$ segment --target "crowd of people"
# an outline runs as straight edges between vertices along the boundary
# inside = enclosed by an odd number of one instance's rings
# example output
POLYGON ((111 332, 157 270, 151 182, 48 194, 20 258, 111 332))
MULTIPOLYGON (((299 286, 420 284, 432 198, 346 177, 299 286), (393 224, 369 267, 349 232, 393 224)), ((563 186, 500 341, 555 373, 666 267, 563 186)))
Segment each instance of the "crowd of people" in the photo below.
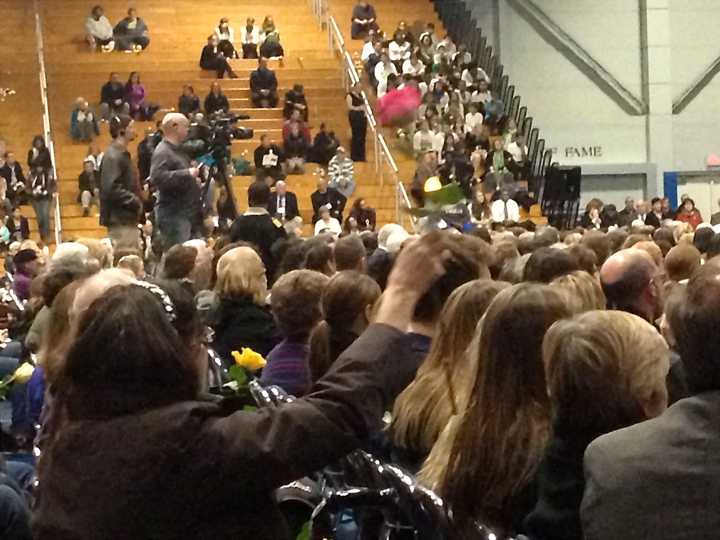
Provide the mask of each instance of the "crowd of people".
MULTIPOLYGON (((384 51, 373 7, 361 1, 353 12, 352 38, 366 37, 382 69, 369 71, 385 96, 393 91, 392 68, 418 70, 404 84, 428 85, 423 104, 437 110, 404 134, 420 147, 415 197, 423 204, 428 182, 455 179, 467 192, 459 222, 426 220, 421 234, 411 234, 396 223, 377 227, 376 212, 359 196, 344 215, 355 188, 353 162, 362 148, 354 138, 350 156, 324 124, 310 145, 309 108, 300 84, 285 95, 282 147, 265 135, 253 158, 256 175, 247 192, 248 210, 239 216, 224 211, 206 166, 193 160, 183 149, 199 113, 227 112, 229 107, 216 81, 204 102, 186 85, 177 105, 139 144, 136 164, 130 155, 144 101, 139 74, 129 76, 128 89, 112 74, 100 115, 107 123, 113 141, 104 152, 91 143, 78 180, 78 199, 86 216, 96 204, 109 240, 79 239, 57 245, 52 255, 33 239, 19 205, 32 203, 44 241, 49 233, 49 205, 55 190, 52 164, 43 137, 36 137, 27 157, 28 177, 11 151, 4 151, 0 172, 8 289, 0 304, 4 343, 0 350, 0 381, 12 408, 11 431, 0 436, 0 537, 15 540, 73 538, 296 538, 296 518, 277 504, 276 490, 331 465, 358 448, 397 466, 442 499, 457 538, 476 538, 480 525, 495 538, 587 540, 709 538, 714 534, 714 412, 720 401, 720 243, 720 211, 706 222, 685 194, 675 210, 668 199, 626 200, 622 210, 593 198, 577 227, 566 230, 522 221, 523 143, 505 124, 495 100, 472 99, 490 90, 463 47, 434 37, 431 26, 415 40, 402 24, 384 51), (263 357, 246 377, 295 397, 272 409, 250 407, 215 374, 231 374, 246 351, 263 357), (306 158, 324 166, 311 199, 314 237, 301 237, 301 205, 286 176, 304 170, 306 158), (470 92, 468 114, 455 116, 465 91, 470 92)), ((249 18, 236 50, 234 30, 223 18, 208 46, 226 59, 249 57, 267 41, 268 19, 259 30, 249 18)), ((80 98, 73 116, 78 141, 91 141, 98 123, 80 98)), ((352 130, 362 128, 357 86, 347 95, 352 130)), ((347 510, 342 521, 351 531, 364 515, 347 510)), ((257 92, 260 107, 273 94, 257 92)))

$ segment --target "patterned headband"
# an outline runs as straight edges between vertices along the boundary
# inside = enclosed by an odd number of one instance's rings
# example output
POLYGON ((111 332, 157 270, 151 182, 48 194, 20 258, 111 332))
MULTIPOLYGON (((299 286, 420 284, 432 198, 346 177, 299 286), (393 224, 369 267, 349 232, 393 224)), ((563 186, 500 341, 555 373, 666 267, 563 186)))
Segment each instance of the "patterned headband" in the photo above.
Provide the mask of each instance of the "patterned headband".
POLYGON ((163 289, 156 285, 146 281, 141 281, 137 280, 132 282, 133 285, 138 286, 148 291, 160 301, 163 307, 163 309, 170 323, 173 324, 177 318, 175 306, 170 297, 163 289))

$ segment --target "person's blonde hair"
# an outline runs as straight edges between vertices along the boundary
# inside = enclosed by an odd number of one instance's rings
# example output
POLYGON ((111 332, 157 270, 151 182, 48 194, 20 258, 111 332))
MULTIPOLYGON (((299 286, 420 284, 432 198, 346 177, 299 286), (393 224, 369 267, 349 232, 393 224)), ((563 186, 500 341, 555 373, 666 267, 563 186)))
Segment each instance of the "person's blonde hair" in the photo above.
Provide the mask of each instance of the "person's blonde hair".
POLYGON ((536 472, 545 450, 551 431, 551 413, 542 360, 542 340, 547 330, 555 321, 572 316, 571 304, 565 292, 547 285, 523 283, 500 292, 490 305, 479 327, 480 337, 470 353, 477 357, 477 372, 471 386, 467 409, 452 421, 433 448, 420 473, 421 482, 438 491, 455 514, 460 525, 478 518, 492 527, 503 527, 509 524, 515 499, 526 489, 536 472))
POLYGON ((568 297, 574 302, 575 312, 580 313, 592 310, 601 310, 606 308, 606 299, 602 287, 598 278, 581 269, 554 279, 551 283, 564 290, 568 293, 568 297))
POLYGON ((217 273, 216 292, 225 297, 249 297, 258 305, 264 305, 267 295, 267 281, 264 264, 258 254, 250 247, 237 247, 227 252, 217 262, 217 273))
POLYGON ((665 341, 653 326, 638 316, 619 311, 589 311, 574 318, 557 322, 548 330, 543 345, 543 358, 548 388, 556 424, 581 436, 595 437, 645 420, 661 413, 667 407, 667 393, 665 381, 669 368, 669 350, 665 341))
POLYGON ((425 455, 429 452, 450 418, 465 408, 469 385, 474 378, 478 358, 466 353, 475 333, 478 323, 491 302, 500 291, 510 286, 509 283, 486 280, 476 280, 464 284, 453 292, 444 305, 430 351, 420 367, 413 382, 400 394, 395 403, 389 433, 395 445, 425 455))

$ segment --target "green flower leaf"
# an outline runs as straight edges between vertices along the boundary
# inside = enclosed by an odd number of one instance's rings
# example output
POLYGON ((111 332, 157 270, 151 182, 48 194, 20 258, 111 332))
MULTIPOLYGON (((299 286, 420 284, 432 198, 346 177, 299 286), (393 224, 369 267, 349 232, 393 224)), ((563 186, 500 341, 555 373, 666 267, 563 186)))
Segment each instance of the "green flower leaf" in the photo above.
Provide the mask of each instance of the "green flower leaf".
POLYGON ((311 523, 312 522, 308 521, 303 526, 300 532, 296 538, 296 540, 310 540, 311 536, 310 537, 311 531, 311 523))
POLYGON ((248 381, 248 377, 245 369, 237 365, 234 365, 229 368, 229 375, 238 385, 238 387, 242 387, 247 385, 248 381))

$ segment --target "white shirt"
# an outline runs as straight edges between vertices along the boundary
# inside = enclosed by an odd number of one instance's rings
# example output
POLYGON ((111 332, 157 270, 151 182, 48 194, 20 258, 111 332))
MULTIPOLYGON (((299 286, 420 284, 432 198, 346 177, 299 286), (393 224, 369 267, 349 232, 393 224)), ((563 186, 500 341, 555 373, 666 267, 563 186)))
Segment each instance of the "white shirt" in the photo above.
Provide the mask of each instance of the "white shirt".
POLYGON ((465 133, 469 133, 477 126, 482 126, 484 119, 482 113, 478 112, 473 113, 469 111, 465 116, 465 121, 464 125, 465 133))
POLYGON ((429 130, 425 134, 421 129, 414 134, 413 139, 413 148, 415 152, 420 153, 428 151, 433 150, 434 142, 434 133, 429 130))
POLYGON ((395 66, 390 61, 386 66, 383 62, 379 62, 375 67, 374 72, 375 79, 380 83, 382 82, 386 83, 387 77, 391 74, 397 75, 397 70, 395 66))
POLYGON ((327 223, 321 219, 316 222, 314 230, 314 234, 317 235, 324 233, 329 232, 335 235, 340 235, 342 231, 341 226, 339 222, 336 218, 330 217, 327 223))
POLYGON ((405 60, 410 58, 411 50, 411 44, 406 41, 402 43, 397 43, 399 42, 393 40, 389 43, 388 50, 389 57, 391 61, 398 61, 405 60))
POLYGON ((477 68, 472 70, 468 69, 464 70, 461 76, 461 80, 465 81, 468 85, 472 85, 481 80, 484 80, 490 83, 490 79, 486 72, 481 68, 477 68))
POLYGON ((373 43, 371 39, 370 41, 366 42, 363 46, 361 54, 361 61, 366 62, 369 58, 375 51, 373 43))
POLYGON ((101 153, 96 157, 91 154, 87 155, 85 159, 93 162, 95 171, 99 171, 101 166, 104 153, 101 153))
POLYGON ((241 42, 245 44, 259 44, 260 40, 260 33, 259 28, 254 26, 250 32, 247 31, 247 27, 248 26, 244 25, 241 30, 241 42))
POLYGON ((523 149, 526 157, 527 157, 527 147, 521 148, 516 142, 512 142, 505 148, 512 156, 514 161, 518 163, 522 163, 526 160, 523 159, 523 149))
POLYGON ((226 40, 230 42, 230 43, 234 43, 234 32, 233 28, 228 26, 225 32, 221 31, 219 27, 216 28, 214 32, 218 39, 222 41, 222 40, 226 40))
POLYGON ((500 198, 492 203, 491 208, 491 213, 492 221, 497 222, 511 221, 516 222, 520 221, 519 205, 514 200, 510 199, 505 203, 500 198), (507 206, 507 218, 505 210, 507 206))
POLYGON ((490 91, 482 92, 477 90, 472 93, 471 98, 471 103, 487 103, 492 101, 492 95, 490 91))
POLYGON ((423 74, 425 69, 425 65, 417 58, 414 65, 410 59, 406 59, 402 66, 403 74, 409 74, 415 76, 423 74))
POLYGON ((442 152, 444 146, 445 140, 445 134, 441 131, 438 132, 433 135, 433 145, 432 150, 438 153, 439 157, 442 152))

